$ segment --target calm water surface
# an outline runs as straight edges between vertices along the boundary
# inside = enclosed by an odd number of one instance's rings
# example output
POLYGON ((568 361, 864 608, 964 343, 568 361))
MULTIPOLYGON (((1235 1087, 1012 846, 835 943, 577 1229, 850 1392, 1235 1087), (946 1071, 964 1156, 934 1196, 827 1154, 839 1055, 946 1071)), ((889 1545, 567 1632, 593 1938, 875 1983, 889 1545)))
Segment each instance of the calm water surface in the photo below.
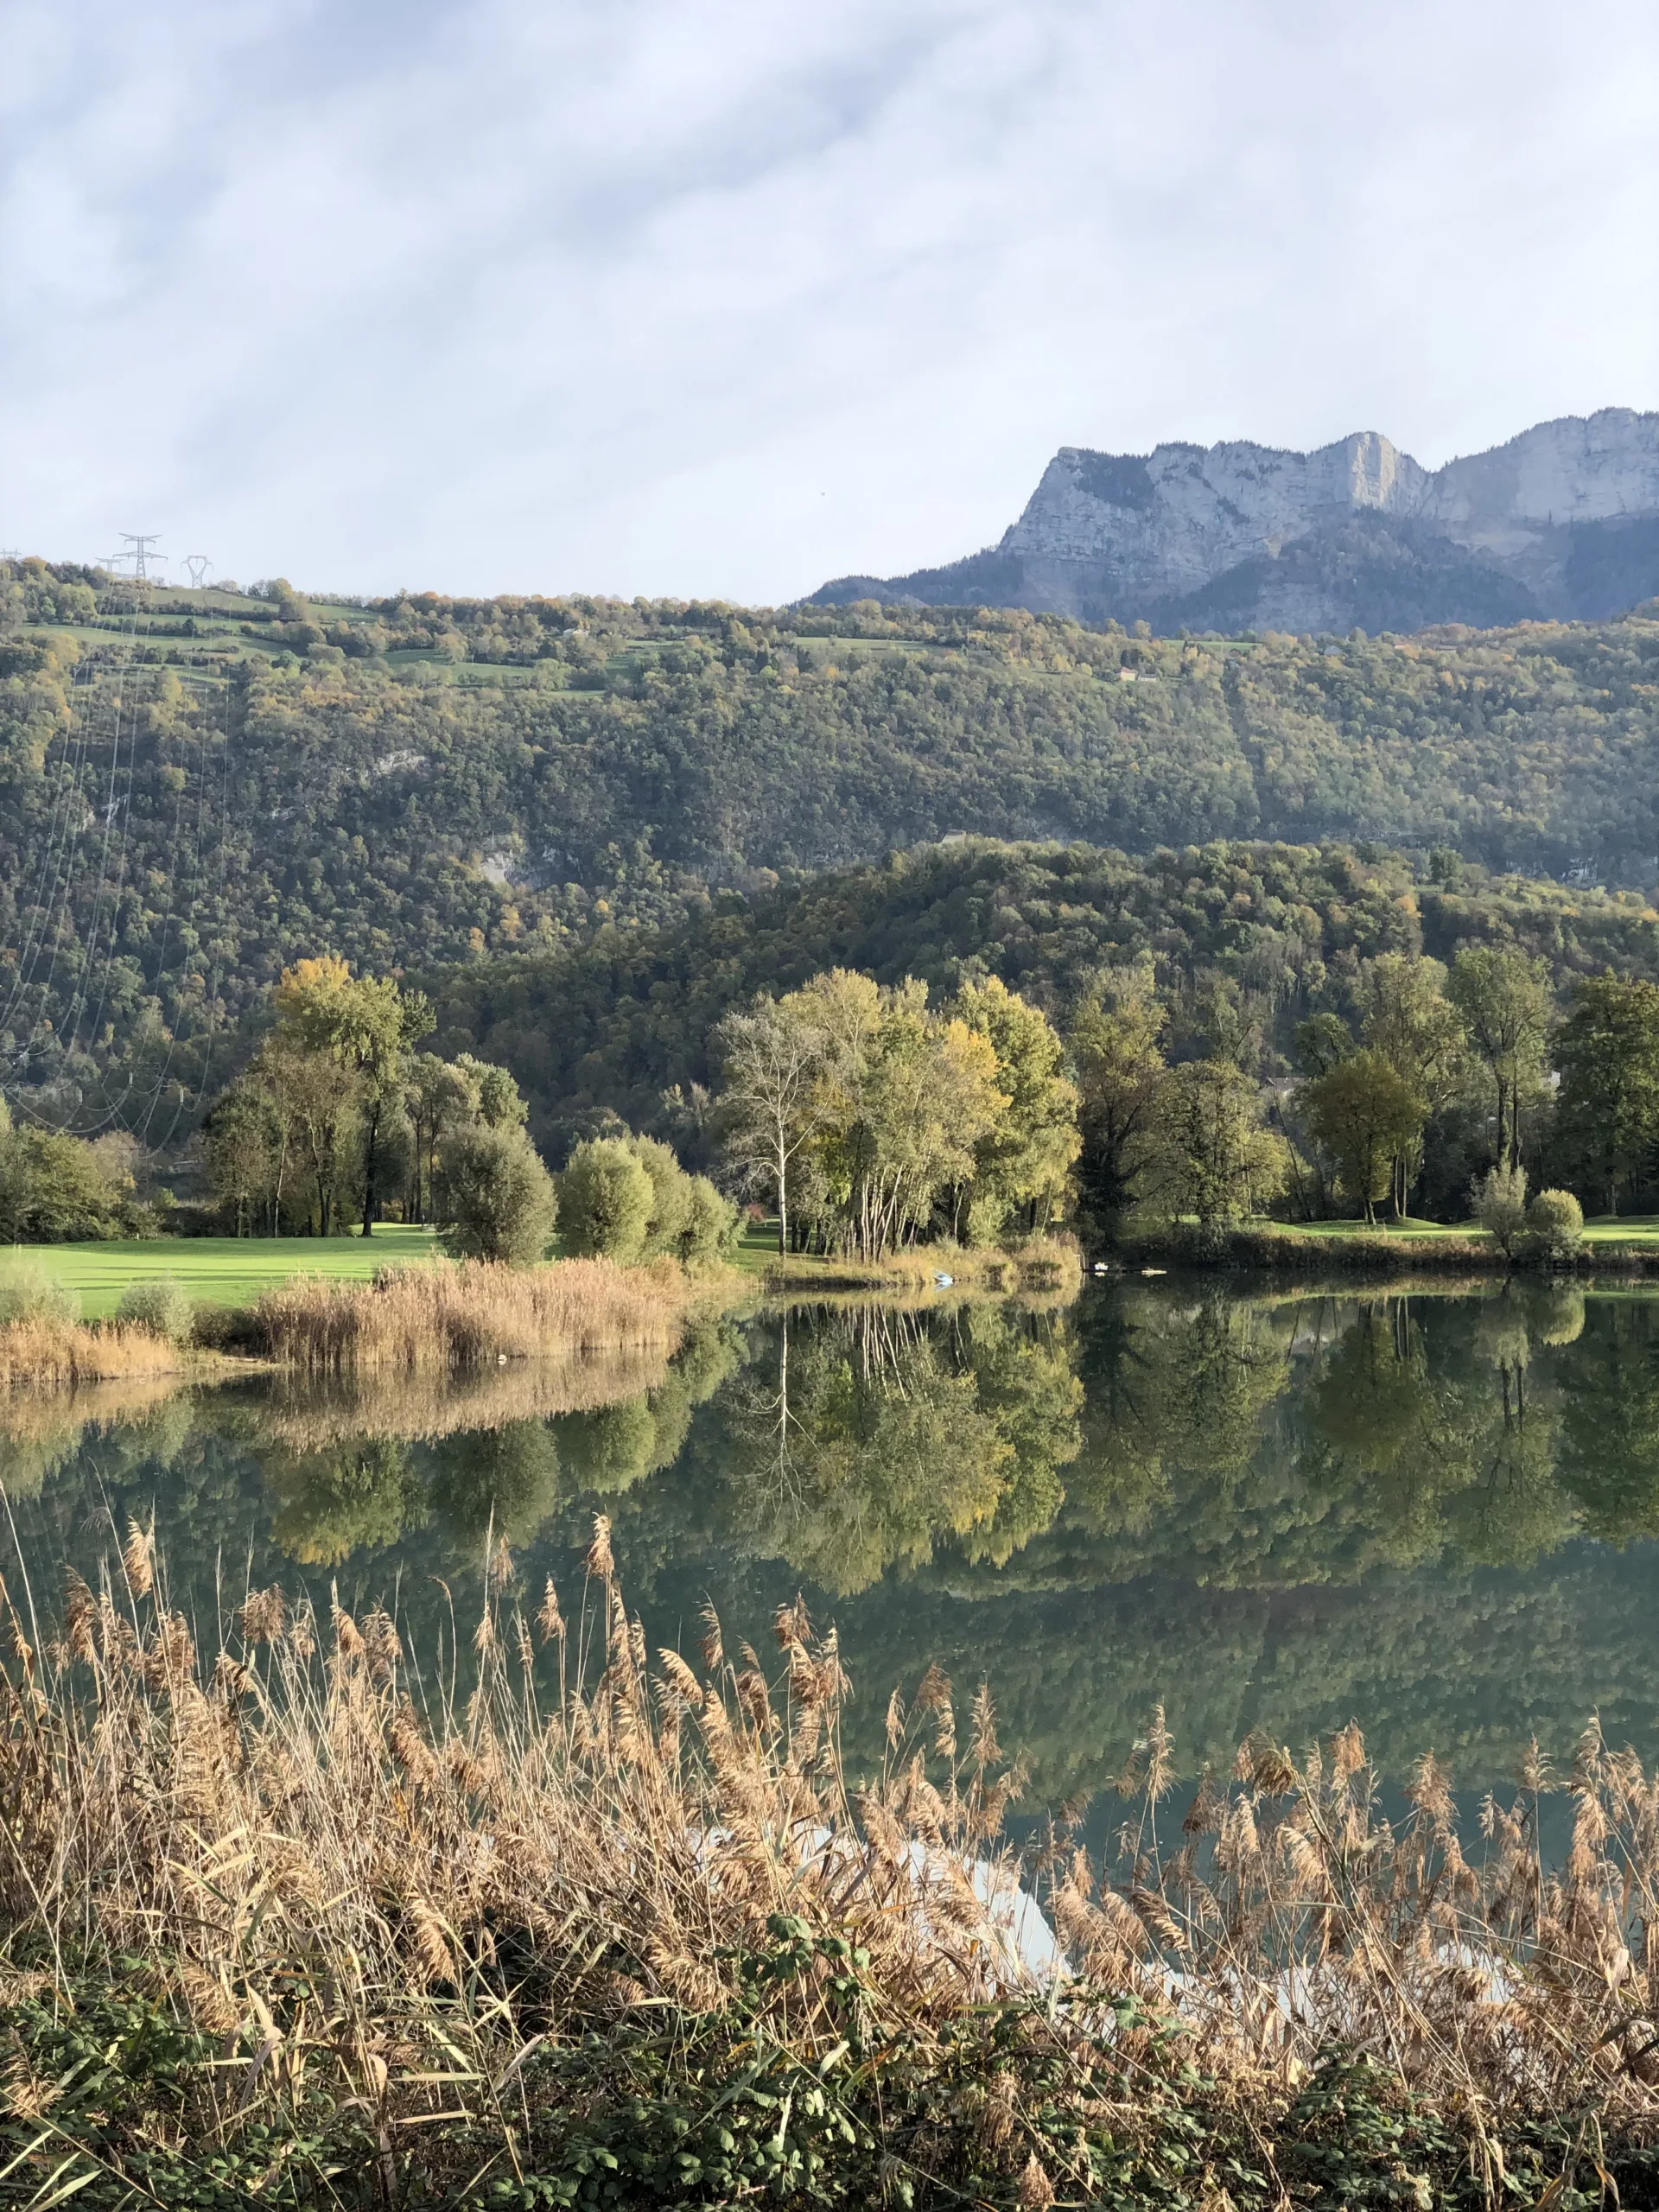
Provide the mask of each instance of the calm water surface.
POLYGON ((765 1644, 774 1610, 801 1592, 816 1619, 836 1622, 857 1694, 849 1722, 854 1746, 874 1749, 888 1693, 937 1661, 965 1690, 990 1681, 1006 1743, 1027 1749, 1037 1798, 1053 1804, 1115 1773, 1154 1700, 1166 1703, 1184 1768, 1221 1759, 1257 1724, 1297 1746, 1354 1717, 1395 1775, 1432 1746, 1469 1787, 1504 1780, 1529 1733, 1562 1756, 1592 1711, 1611 1738, 1659 1752, 1659 1296, 1528 1284, 1461 1295, 1294 1297, 1139 1281, 1089 1288, 1071 1308, 797 1309, 711 1325, 670 1368, 502 1372, 457 1404, 402 1391, 366 1402, 258 1387, 13 1411, 0 1456, 11 1529, 43 1626, 69 1560, 93 1579, 131 1516, 155 1519, 172 1593, 208 1640, 251 1582, 308 1588, 318 1606, 395 1602, 408 1642, 429 1668, 465 1662, 489 1554, 531 1612, 551 1574, 569 1614, 582 1604, 582 1555, 596 1512, 608 1515, 625 1591, 655 1644, 695 1645, 711 1603, 728 1641, 765 1644))

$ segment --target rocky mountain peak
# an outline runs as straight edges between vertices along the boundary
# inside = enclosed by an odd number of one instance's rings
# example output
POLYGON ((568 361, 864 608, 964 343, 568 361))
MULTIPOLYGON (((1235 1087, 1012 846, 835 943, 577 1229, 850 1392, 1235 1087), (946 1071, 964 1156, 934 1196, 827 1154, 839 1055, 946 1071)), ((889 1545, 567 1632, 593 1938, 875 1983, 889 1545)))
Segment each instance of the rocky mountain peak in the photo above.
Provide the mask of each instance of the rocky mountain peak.
POLYGON ((1139 456, 1063 446, 1049 463, 1023 512, 995 548, 944 568, 893 579, 842 578, 814 596, 835 603, 865 597, 1021 606, 1101 620, 1147 620, 1157 628, 1411 629, 1452 620, 1478 626, 1535 617, 1605 617, 1659 593, 1659 414, 1613 409, 1536 425, 1500 447, 1428 470, 1378 432, 1360 432, 1307 453, 1246 442, 1161 444, 1139 456))

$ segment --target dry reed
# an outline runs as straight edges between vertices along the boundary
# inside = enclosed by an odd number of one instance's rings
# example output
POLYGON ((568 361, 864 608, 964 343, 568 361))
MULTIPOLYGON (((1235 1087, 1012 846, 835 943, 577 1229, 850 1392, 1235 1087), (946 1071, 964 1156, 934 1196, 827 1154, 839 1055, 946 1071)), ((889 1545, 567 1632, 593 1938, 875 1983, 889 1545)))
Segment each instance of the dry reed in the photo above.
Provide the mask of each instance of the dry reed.
POLYGON ((367 1286, 299 1277, 264 1294, 254 1310, 256 1327, 273 1359, 311 1374, 405 1375, 474 1369, 508 1360, 614 1351, 673 1351, 695 1290, 672 1261, 645 1268, 624 1268, 605 1260, 581 1260, 521 1271, 480 1262, 393 1269, 367 1286))
POLYGON ((178 1349, 162 1338, 139 1325, 110 1324, 89 1325, 44 1316, 27 1316, 0 1328, 0 1391, 56 1391, 109 1380, 179 1371, 185 1363, 178 1349))
POLYGON ((1051 1235, 1009 1248, 963 1248, 945 1243, 906 1249, 870 1262, 842 1254, 824 1258, 792 1255, 775 1258, 768 1268, 767 1285, 785 1294, 873 1288, 931 1299, 939 1294, 939 1277, 948 1277, 950 1290, 1039 1296, 1049 1300, 1075 1298, 1084 1274, 1080 1250, 1073 1237, 1051 1235))
MULTIPOLYGON (((1500 2202, 1516 2115, 1560 2115, 1604 2156, 1659 2134, 1659 1782, 1586 1731, 1567 1783, 1574 1808, 1571 1849, 1559 1869, 1541 1859, 1536 1812, 1549 1777, 1531 1757, 1513 1802, 1486 1802, 1482 1852, 1466 1857, 1445 1774, 1426 1758, 1400 1824, 1386 1822, 1357 1728, 1300 1762, 1263 1737, 1244 1745, 1231 1777, 1205 1774, 1183 1816, 1169 1812, 1174 1751, 1158 1713, 1119 1785, 1132 1807, 1109 1871, 1052 1829, 1038 1869, 1064 1956, 1012 1940, 1004 1911, 1018 1872, 999 1837, 1020 1774, 1002 1764, 988 1694, 958 1717, 947 1681, 931 1669, 908 1712, 893 1699, 884 1770, 856 1790, 840 1752, 841 1655, 795 1605, 779 1613, 772 1675, 747 1646, 731 1660, 711 1618, 700 1674, 671 1651, 650 1669, 641 1625, 625 1611, 602 1521, 574 1624, 550 1585, 531 1622, 507 1603, 512 1563, 491 1552, 472 1694, 420 1700, 388 1617, 317 1618, 274 1589, 248 1596, 237 1643, 204 1664, 159 1591, 152 1539, 131 1529, 116 1595, 71 1580, 63 1624, 44 1643, 15 1612, 0 1751, 3 1956, 49 1987, 70 1959, 143 1957, 153 1990, 241 2058, 203 2076, 188 2126, 219 2144, 325 2079, 375 2119, 389 2176, 413 2127, 436 2175, 448 2125, 491 2171, 542 2124, 504 2084, 531 2077, 533 2053, 638 2050, 657 2022, 737 2019, 739 2055, 784 2054, 809 2088, 848 2064, 887 2102, 876 2147, 909 2193, 971 2151, 975 2202, 1096 2202, 1100 2160, 1159 2157, 1157 2132, 1181 2098, 1267 2162, 1255 2203, 1287 2203, 1268 2139, 1333 2049, 1375 2066, 1395 2094, 1454 2113, 1475 2202, 1500 2202), (925 2085, 976 2034, 974 2069, 930 2104, 925 2085), (1067 2124, 1038 2126, 1026 2081, 1067 2124)), ((1380 2202, 1435 2202, 1392 2153, 1380 2202)), ((1171 2196, 1159 2184, 1145 2202, 1219 2204, 1215 2189, 1171 2196)))

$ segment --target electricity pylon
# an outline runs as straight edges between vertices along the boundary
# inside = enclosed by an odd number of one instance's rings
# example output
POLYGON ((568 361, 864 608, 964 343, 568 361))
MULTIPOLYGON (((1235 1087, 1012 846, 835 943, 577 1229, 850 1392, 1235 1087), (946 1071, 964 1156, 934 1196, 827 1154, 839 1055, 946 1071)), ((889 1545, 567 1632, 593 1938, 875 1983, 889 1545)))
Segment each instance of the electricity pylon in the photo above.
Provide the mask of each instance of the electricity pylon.
POLYGON ((131 561, 134 580, 145 581, 149 578, 148 563, 152 561, 165 563, 167 556, 157 554, 154 550, 159 540, 159 533, 130 533, 123 531, 121 536, 129 550, 118 558, 131 561))

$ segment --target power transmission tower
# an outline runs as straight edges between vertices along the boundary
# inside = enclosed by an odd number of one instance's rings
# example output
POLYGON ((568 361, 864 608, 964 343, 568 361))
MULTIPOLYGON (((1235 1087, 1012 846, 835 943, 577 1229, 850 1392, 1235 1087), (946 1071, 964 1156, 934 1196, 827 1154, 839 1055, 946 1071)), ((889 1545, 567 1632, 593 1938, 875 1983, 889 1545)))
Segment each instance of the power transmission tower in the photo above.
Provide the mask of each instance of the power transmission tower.
POLYGON ((129 533, 123 531, 121 536, 129 550, 118 557, 131 562, 134 580, 147 581, 149 574, 147 563, 153 561, 164 563, 168 557, 156 553, 154 550, 159 540, 158 533, 129 533))
POLYGON ((191 588, 200 589, 214 565, 208 557, 198 554, 184 556, 184 565, 189 575, 191 588))

